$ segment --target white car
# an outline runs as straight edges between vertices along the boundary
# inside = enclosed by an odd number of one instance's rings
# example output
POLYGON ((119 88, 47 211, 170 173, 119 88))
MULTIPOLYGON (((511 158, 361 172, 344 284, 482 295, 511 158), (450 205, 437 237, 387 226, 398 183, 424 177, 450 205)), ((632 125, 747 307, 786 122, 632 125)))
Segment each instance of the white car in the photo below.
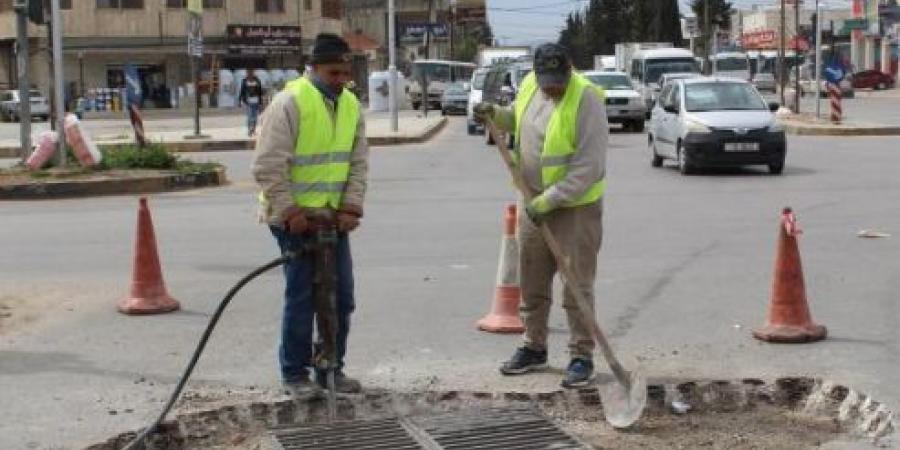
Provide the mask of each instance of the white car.
POLYGON ((703 77, 673 81, 664 87, 652 112, 648 140, 652 158, 652 166, 661 167, 665 159, 677 160, 681 173, 688 174, 701 167, 730 167, 748 165, 766 165, 772 174, 780 174, 784 167, 786 151, 785 131, 773 112, 780 106, 776 103, 768 103, 749 82, 735 79, 703 77))
POLYGON ((640 93, 635 90, 627 74, 620 72, 590 71, 583 73, 590 81, 604 89, 608 123, 621 123, 626 131, 643 132, 645 127, 645 121, 647 114, 647 109, 640 93))
POLYGON ((773 73, 769 72, 759 72, 754 75, 752 81, 755 87, 760 91, 765 90, 770 91, 774 93, 777 91, 777 85, 775 77, 773 73))
MULTIPOLYGON (((19 121, 19 94, 18 90, 7 90, 5 91, 0 91, 0 120, 7 121, 19 121)), ((39 118, 46 121, 50 116, 49 101, 37 90, 30 90, 30 113, 33 118, 39 118)))
POLYGON ((467 107, 467 127, 469 135, 484 133, 484 125, 475 121, 473 107, 482 101, 484 82, 488 69, 486 68, 476 69, 473 75, 471 81, 467 107))

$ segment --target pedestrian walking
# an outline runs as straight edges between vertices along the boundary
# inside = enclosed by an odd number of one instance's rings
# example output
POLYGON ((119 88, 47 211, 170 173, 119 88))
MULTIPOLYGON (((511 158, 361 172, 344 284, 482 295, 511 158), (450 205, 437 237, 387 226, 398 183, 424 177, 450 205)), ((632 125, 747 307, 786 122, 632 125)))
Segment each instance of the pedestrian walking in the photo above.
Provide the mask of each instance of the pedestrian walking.
POLYGON ((527 185, 538 194, 529 204, 524 205, 525 214, 519 220, 521 286, 523 299, 520 311, 525 327, 524 343, 499 370, 505 375, 518 375, 545 368, 547 364, 548 320, 551 308, 553 280, 558 270, 555 259, 541 233, 540 224, 546 224, 558 240, 579 278, 566 283, 562 305, 566 312, 570 331, 569 348, 570 360, 562 385, 567 388, 583 387, 590 382, 594 367, 592 355, 595 343, 572 292, 578 288, 590 302, 590 314, 594 314, 594 286, 598 253, 601 246, 606 157, 608 142, 608 126, 605 107, 598 89, 583 76, 573 71, 566 49, 556 44, 546 44, 537 48, 534 55, 533 72, 524 79, 514 102, 509 109, 486 103, 476 105, 476 114, 483 119, 488 118, 499 127, 515 136, 514 157, 527 185))
POLYGON ((254 136, 256 130, 257 122, 263 103, 264 89, 262 83, 253 70, 250 70, 246 78, 242 81, 239 93, 239 104, 244 105, 246 109, 248 133, 248 136, 254 136))
MULTIPOLYGON (((317 226, 332 226, 337 229, 336 262, 337 290, 336 391, 345 393, 361 390, 360 382, 345 376, 343 369, 350 325, 350 317, 355 307, 353 273, 349 234, 360 225, 367 184, 368 154, 363 117, 358 99, 344 87, 351 78, 350 48, 344 40, 334 34, 321 34, 315 39, 310 69, 306 75, 289 83, 274 99, 263 115, 252 171, 261 191, 260 197, 261 213, 281 251, 300 249, 312 236, 317 226)), ((316 369, 310 378, 314 358, 313 327, 315 285, 313 262, 306 257, 293 259, 284 266, 285 285, 281 340, 279 354, 281 374, 286 389, 295 396, 307 395, 325 387, 325 373, 316 369)))

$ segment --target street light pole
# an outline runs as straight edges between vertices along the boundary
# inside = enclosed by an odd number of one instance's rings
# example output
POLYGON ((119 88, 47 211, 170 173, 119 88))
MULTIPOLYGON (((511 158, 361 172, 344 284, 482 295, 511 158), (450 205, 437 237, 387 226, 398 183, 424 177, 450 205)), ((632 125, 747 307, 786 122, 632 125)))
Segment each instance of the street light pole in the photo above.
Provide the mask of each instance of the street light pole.
POLYGON ((820 6, 820 1, 816 0, 815 9, 816 7, 816 35, 815 40, 816 44, 815 65, 815 78, 816 112, 816 118, 819 119, 821 114, 821 86, 822 56, 822 24, 820 6))
POLYGON ((29 52, 27 7, 27 3, 22 2, 17 5, 17 45, 16 49, 17 63, 17 76, 19 96, 19 109, 18 116, 20 123, 20 142, 23 162, 30 156, 31 148, 31 130, 30 85, 28 68, 29 60, 29 52))
POLYGON ((785 48, 786 44, 785 37, 786 29, 785 0, 781 0, 780 21, 780 40, 778 60, 778 81, 780 93, 780 98, 782 106, 786 103, 786 99, 784 91, 786 84, 784 78, 786 72, 784 67, 785 61, 785 48))
POLYGON ((795 52, 794 61, 795 70, 794 71, 795 75, 794 98, 795 113, 800 113, 800 103, 801 99, 800 84, 800 71, 799 56, 800 50, 799 41, 800 31, 799 0, 794 0, 794 14, 795 18, 794 31, 794 48, 795 52))
POLYGON ((392 132, 398 132, 397 91, 396 47, 396 34, 395 11, 395 0, 388 0, 388 21, 389 61, 389 81, 390 85, 389 92, 389 105, 391 129, 392 132))
POLYGON ((704 48, 706 71, 707 75, 712 73, 710 56, 711 48, 711 31, 710 8, 710 0, 705 0, 704 9, 704 38, 705 36, 704 48))
MULTIPOLYGON (((53 82, 55 93, 53 106, 55 111, 56 129, 58 136, 59 167, 66 167, 66 149, 64 127, 65 114, 63 85, 64 87, 63 70, 62 39, 63 27, 60 4, 60 0, 51 0, 51 22, 52 26, 51 31, 53 71, 53 82)), ((26 97, 23 101, 30 101, 30 97, 26 97)))

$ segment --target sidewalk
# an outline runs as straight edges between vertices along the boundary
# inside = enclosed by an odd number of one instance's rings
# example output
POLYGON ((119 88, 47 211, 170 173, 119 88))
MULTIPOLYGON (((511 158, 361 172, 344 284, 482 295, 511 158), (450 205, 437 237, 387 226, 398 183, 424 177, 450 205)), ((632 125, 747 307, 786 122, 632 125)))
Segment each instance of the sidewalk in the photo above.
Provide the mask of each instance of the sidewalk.
POLYGON ((785 126, 787 133, 797 135, 842 136, 887 136, 900 135, 900 124, 894 125, 857 121, 845 121, 839 124, 832 124, 824 114, 822 119, 817 119, 814 114, 807 113, 784 115, 777 120, 785 126))
MULTIPOLYGON (((193 139, 193 122, 188 118, 178 116, 146 120, 144 126, 149 141, 164 143, 171 152, 187 152, 233 150, 248 150, 254 148, 255 139, 247 137, 246 128, 240 124, 243 117, 237 114, 224 115, 211 120, 207 117, 202 118, 201 124, 208 125, 201 128, 202 138, 193 139), (209 123, 219 123, 219 127, 209 127, 209 123), (173 125, 173 119, 180 121, 173 125)), ((442 129, 447 120, 437 112, 430 113, 427 118, 414 111, 401 111, 399 118, 399 131, 395 133, 390 130, 390 115, 380 112, 366 114, 367 136, 370 145, 377 146, 425 142, 442 129)), ((134 139, 130 123, 126 120, 86 119, 83 123, 86 129, 98 146, 103 147, 132 143, 134 139)), ((19 140, 6 138, 0 140, 0 158, 13 158, 19 155, 19 140)))

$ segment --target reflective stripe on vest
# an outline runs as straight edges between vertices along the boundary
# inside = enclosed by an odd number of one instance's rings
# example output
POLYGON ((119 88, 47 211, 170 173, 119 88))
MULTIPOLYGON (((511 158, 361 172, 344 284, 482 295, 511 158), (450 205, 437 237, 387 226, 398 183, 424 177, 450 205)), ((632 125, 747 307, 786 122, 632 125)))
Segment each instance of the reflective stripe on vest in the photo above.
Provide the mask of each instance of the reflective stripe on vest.
MULTIPOLYGON (((568 166, 576 151, 578 110, 585 89, 595 89, 602 99, 605 95, 602 89, 598 88, 580 74, 573 72, 563 97, 555 107, 547 127, 541 155, 541 170, 542 186, 546 189, 565 178, 568 172, 568 166)), ((535 75, 531 73, 523 81, 515 101, 516 143, 516 158, 520 149, 521 129, 525 113, 538 88, 535 75)), ((605 176, 592 185, 581 197, 562 206, 567 207, 580 206, 598 201, 604 195, 606 184, 605 176)))
POLYGON ((298 207, 339 209, 349 175, 350 165, 360 114, 359 104, 355 96, 345 89, 337 98, 335 117, 332 118, 322 94, 307 77, 303 77, 289 83, 286 87, 293 94, 299 114, 299 130, 291 172, 292 190, 293 197, 298 207))

